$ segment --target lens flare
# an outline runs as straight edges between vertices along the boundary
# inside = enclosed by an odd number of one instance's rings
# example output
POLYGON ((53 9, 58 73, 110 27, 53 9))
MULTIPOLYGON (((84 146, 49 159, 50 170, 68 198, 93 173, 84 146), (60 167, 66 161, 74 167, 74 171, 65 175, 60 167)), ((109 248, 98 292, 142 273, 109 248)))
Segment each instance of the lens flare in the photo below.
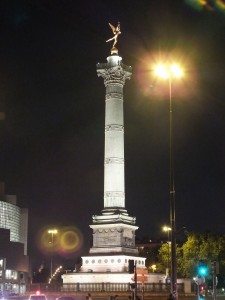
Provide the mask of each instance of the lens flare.
POLYGON ((179 65, 175 63, 173 63, 170 67, 170 69, 171 73, 174 77, 179 78, 183 76, 183 71, 179 65))
POLYGON ((57 233, 55 230, 54 234, 46 227, 41 230, 38 235, 38 239, 37 244, 40 251, 44 254, 49 256, 53 254, 53 253, 65 256, 70 256, 70 255, 75 253, 80 250, 83 245, 83 237, 80 231, 75 227, 70 227, 66 226, 68 227, 62 227, 57 229, 57 233))
POLYGON ((75 252, 79 250, 83 244, 83 238, 81 233, 77 228, 73 227, 66 227, 61 234, 60 239, 60 252, 66 254, 74 253, 75 252))
POLYGON ((169 73, 167 69, 161 64, 159 65, 157 65, 155 69, 155 71, 156 75, 162 78, 167 79, 169 77, 169 73))
POLYGON ((186 0, 185 2, 189 5, 194 9, 200 11, 205 10, 206 8, 206 10, 214 12, 219 10, 220 11, 223 13, 225 13, 225 1, 223 0, 216 0, 212 1, 208 0, 186 0))
POLYGON ((42 253, 49 254, 49 255, 54 252, 56 252, 56 249, 58 249, 59 241, 59 235, 58 233, 53 235, 49 233, 49 228, 45 227, 39 232, 38 237, 38 242, 37 242, 39 250, 41 250, 42 253))
POLYGON ((223 0, 217 0, 215 3, 216 10, 217 9, 221 11, 221 12, 225 13, 225 1, 223 0))

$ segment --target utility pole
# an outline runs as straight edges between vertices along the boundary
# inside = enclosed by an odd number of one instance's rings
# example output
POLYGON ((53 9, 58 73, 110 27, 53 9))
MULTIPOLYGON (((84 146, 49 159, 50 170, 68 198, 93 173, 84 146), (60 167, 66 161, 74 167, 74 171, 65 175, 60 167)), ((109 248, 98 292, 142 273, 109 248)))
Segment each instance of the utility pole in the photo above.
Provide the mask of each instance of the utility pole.
POLYGON ((217 261, 213 261, 212 263, 212 267, 213 283, 213 300, 216 300, 217 298, 217 276, 216 276, 219 272, 219 266, 217 261))
POLYGON ((134 300, 138 299, 137 298, 137 273, 136 266, 136 262, 135 260, 134 269, 134 281, 135 285, 134 292, 134 298, 133 296, 134 300))

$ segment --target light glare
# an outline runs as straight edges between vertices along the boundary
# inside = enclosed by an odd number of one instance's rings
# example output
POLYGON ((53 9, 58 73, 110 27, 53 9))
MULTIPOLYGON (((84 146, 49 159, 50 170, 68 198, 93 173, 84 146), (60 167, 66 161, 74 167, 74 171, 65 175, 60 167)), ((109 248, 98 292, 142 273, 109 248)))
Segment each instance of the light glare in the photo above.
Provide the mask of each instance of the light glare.
POLYGON ((171 229, 171 228, 167 226, 164 226, 163 229, 163 231, 167 232, 172 230, 171 229))
POLYGON ((183 72, 181 68, 178 64, 174 63, 170 65, 166 65, 160 64, 156 65, 155 70, 156 75, 161 78, 165 79, 172 78, 172 77, 179 78, 183 76, 183 72))
POLYGON ((52 229, 48 230, 48 233, 51 234, 57 234, 58 232, 58 230, 56 229, 52 229))
POLYGON ((165 78, 165 79, 169 77, 169 74, 166 68, 161 64, 159 65, 157 65, 155 69, 156 74, 158 77, 165 78))
POLYGON ((179 65, 175 64, 172 64, 170 68, 171 72, 174 77, 178 78, 182 77, 183 73, 183 72, 179 65))

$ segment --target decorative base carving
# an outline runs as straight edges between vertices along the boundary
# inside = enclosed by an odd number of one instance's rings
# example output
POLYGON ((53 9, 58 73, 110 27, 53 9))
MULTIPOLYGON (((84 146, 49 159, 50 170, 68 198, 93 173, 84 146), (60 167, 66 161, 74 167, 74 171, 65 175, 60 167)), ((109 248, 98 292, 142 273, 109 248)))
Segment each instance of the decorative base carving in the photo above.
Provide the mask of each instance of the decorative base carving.
POLYGON ((133 218, 128 215, 125 209, 121 210, 122 211, 108 210, 105 209, 103 214, 99 216, 93 216, 93 224, 89 227, 93 229, 93 246, 88 253, 93 254, 111 254, 116 253, 120 254, 137 255, 138 251, 135 246, 135 231, 139 228, 136 226, 134 226, 135 222, 133 218))

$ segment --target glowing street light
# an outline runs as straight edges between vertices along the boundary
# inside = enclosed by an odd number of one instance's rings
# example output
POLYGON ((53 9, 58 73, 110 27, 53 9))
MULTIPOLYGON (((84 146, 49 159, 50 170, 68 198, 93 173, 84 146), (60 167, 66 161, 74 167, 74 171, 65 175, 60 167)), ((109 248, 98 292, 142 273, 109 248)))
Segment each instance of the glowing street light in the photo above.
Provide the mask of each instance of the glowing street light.
POLYGON ((171 230, 171 228, 167 226, 163 226, 162 230, 165 232, 167 232, 169 236, 169 233, 171 230))
POLYGON ((169 275, 169 264, 170 248, 170 235, 171 227, 165 226, 163 226, 162 230, 165 232, 167 232, 167 237, 168 253, 167 264, 166 275, 166 279, 169 275))
MULTIPOLYGON (((52 245, 53 248, 54 244, 54 234, 55 236, 58 232, 58 230, 56 229, 52 229, 48 230, 48 232, 51 236, 51 240, 50 242, 52 245)), ((52 279, 53 271, 53 255, 51 255, 51 267, 50 265, 51 273, 51 277, 52 279)))
POLYGON ((183 75, 183 71, 179 65, 174 63, 172 65, 166 66, 162 64, 157 65, 155 68, 155 72, 158 77, 166 79, 173 77, 176 78, 181 78, 183 75))
POLYGON ((169 141, 170 163, 170 179, 169 184, 170 194, 169 199, 170 197, 170 218, 171 240, 171 293, 173 294, 173 298, 177 300, 177 282, 176 259, 176 230, 175 207, 175 195, 174 172, 174 164, 173 141, 173 118, 172 95, 172 80, 183 76, 183 72, 180 66, 175 63, 166 65, 160 64, 155 67, 155 73, 157 77, 168 80, 169 86, 169 141))
POLYGON ((48 230, 48 233, 52 235, 52 239, 53 239, 53 235, 58 233, 58 230, 56 229, 52 229, 48 230))

